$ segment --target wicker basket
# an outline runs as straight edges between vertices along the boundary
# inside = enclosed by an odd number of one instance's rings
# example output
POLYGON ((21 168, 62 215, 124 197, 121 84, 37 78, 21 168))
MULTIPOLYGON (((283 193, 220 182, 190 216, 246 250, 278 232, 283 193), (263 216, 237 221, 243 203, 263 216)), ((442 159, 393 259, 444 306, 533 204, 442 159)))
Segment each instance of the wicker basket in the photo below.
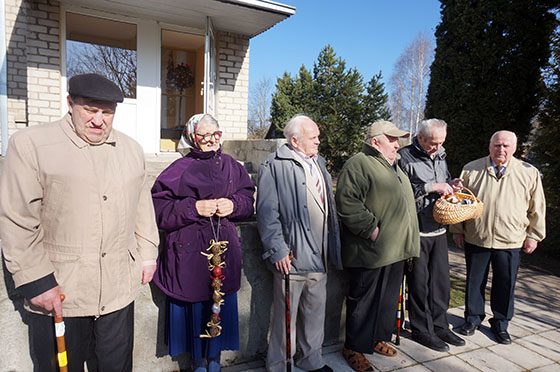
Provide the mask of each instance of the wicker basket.
POLYGON ((469 189, 465 188, 463 189, 468 193, 459 192, 449 195, 440 197, 434 204, 433 213, 433 217, 438 223, 447 225, 459 223, 468 220, 477 218, 481 216, 483 209, 483 203, 477 198, 474 195, 469 189), (459 203, 453 203, 447 200, 453 196, 458 199, 459 203), (462 204, 462 200, 470 200, 470 204, 462 204))

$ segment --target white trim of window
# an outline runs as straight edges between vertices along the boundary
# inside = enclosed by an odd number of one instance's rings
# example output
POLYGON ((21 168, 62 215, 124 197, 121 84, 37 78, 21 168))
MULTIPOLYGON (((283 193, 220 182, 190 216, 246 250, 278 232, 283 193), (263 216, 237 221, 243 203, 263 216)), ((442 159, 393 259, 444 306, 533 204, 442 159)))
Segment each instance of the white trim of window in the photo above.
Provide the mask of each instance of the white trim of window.
MULTIPOLYGON (((72 13, 115 21, 134 24, 138 30, 138 24, 140 19, 133 17, 104 12, 99 10, 92 9, 74 5, 60 4, 59 39, 60 45, 61 61, 60 66, 61 70, 60 89, 61 94, 60 101, 60 116, 64 115, 67 111, 67 87, 68 81, 66 71, 67 71, 66 28, 66 13, 72 13)), ((128 100, 132 100, 136 101, 136 99, 126 99, 128 100)))

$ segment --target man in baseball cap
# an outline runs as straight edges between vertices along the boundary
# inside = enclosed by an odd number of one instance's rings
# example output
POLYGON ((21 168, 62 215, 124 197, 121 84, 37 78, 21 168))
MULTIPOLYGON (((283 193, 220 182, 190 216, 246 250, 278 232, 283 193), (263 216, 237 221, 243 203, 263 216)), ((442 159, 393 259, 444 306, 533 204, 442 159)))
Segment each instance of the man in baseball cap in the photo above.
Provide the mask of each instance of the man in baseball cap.
POLYGON ((399 138, 403 137, 407 137, 411 134, 407 131, 404 131, 395 126, 396 125, 389 121, 383 120, 379 120, 369 125, 367 132, 367 137, 372 138, 380 135, 384 135, 399 138))
POLYGON ((123 94, 116 84, 96 73, 73 76, 69 82, 68 113, 58 121, 22 129, 11 136, 0 184, 0 232, 5 263, 20 293, 25 297, 31 354, 34 358, 35 371, 58 371, 52 315, 64 315, 67 353, 59 359, 60 367, 67 366, 70 371, 83 369, 84 363, 94 362, 100 371, 132 371, 134 301, 141 285, 151 281, 156 265, 159 239, 151 196, 147 184, 143 149, 137 142, 111 127, 118 103, 123 101, 123 94))
POLYGON ((362 371, 373 371, 371 364, 363 354, 375 353, 391 357, 396 355, 397 350, 389 344, 394 328, 398 294, 406 259, 419 256, 419 233, 413 191, 407 176, 396 163, 399 138, 408 136, 408 132, 399 129, 390 121, 377 121, 369 126, 365 143, 361 152, 350 158, 345 164, 339 175, 336 193, 336 203, 339 217, 342 224, 342 255, 343 265, 348 274, 350 291, 346 299, 346 331, 343 355, 352 369, 362 371))

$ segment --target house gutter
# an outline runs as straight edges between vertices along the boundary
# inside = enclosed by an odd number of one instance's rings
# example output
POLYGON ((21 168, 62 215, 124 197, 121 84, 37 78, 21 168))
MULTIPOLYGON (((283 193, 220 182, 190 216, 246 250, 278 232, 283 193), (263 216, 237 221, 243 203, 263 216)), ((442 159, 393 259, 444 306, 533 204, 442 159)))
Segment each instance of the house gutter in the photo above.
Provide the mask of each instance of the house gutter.
POLYGON ((217 0, 219 1, 245 7, 247 8, 259 10, 277 14, 289 17, 295 14, 296 8, 288 5, 272 1, 266 0, 217 0))
POLYGON ((7 151, 9 131, 8 130, 7 94, 7 57, 6 40, 5 17, 5 0, 0 0, 0 29, 2 32, 0 39, 0 119, 1 151, 1 155, 5 156, 7 151))

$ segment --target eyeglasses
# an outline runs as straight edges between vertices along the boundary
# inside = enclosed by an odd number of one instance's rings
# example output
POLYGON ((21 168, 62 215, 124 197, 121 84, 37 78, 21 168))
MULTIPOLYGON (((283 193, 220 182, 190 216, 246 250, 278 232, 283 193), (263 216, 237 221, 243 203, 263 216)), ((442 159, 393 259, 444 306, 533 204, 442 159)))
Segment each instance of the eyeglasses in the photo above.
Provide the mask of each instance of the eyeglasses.
POLYGON ((214 131, 216 132, 201 134, 195 133, 197 139, 199 139, 196 141, 202 143, 200 144, 205 144, 209 142, 212 138, 216 141, 220 140, 222 136, 222 131, 214 131))

